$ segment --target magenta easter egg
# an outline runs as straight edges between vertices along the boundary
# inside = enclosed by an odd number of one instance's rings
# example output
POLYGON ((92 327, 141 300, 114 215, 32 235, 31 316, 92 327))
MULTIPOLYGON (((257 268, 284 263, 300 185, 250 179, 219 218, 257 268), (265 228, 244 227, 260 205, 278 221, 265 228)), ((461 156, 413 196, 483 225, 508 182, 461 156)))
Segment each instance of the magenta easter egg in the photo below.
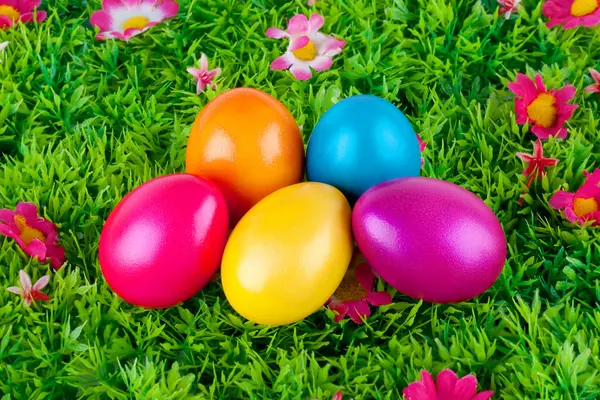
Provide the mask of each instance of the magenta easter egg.
POLYGON ((225 200, 216 186, 210 180, 185 174, 174 174, 155 178, 141 185, 124 197, 110 214, 101 233, 99 247, 100 266, 105 279, 114 292, 129 303, 146 308, 163 308, 173 306, 192 297, 207 284, 219 267, 228 233, 229 219, 225 200))
POLYGON ((506 260, 507 246, 502 226, 490 208, 474 194, 459 186, 445 181, 421 177, 396 179, 374 186, 360 197, 353 210, 352 223, 356 241, 362 253, 379 276, 402 293, 414 298, 436 303, 452 303, 464 301, 478 296, 492 286, 500 274, 506 260))

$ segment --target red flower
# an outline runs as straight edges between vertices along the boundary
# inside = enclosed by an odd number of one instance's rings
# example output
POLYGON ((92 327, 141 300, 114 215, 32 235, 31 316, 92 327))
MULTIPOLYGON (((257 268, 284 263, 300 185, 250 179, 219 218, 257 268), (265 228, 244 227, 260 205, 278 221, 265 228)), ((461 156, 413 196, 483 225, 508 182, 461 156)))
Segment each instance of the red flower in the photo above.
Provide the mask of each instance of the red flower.
MULTIPOLYGON (((548 158, 544 157, 541 139, 538 138, 534 145, 533 155, 520 152, 516 153, 517 157, 524 161, 527 165, 523 172, 523 175, 528 177, 526 185, 528 189, 536 178, 541 180, 546 173, 546 168, 557 164, 559 160, 554 158, 548 158)), ((524 199, 520 198, 519 204, 523 204, 524 199)))
POLYGON ((590 72, 591 76, 595 83, 589 86, 584 89, 585 92, 596 93, 600 93, 600 72, 599 72, 594 69, 590 69, 590 72))
POLYGON ((47 15, 45 11, 33 11, 41 5, 41 0, 0 0, 0 29, 8 28, 20 21, 24 23, 27 23, 33 20, 38 22, 42 22, 46 19, 47 15))
POLYGON ((390 304, 392 300, 391 296, 385 292, 372 292, 375 277, 369 265, 363 262, 356 267, 350 266, 342 282, 334 294, 329 300, 328 304, 330 309, 338 313, 335 318, 335 322, 340 322, 347 314, 356 324, 362 324, 364 319, 368 318, 371 313, 369 305, 378 306, 390 304))
POLYGON ((8 291, 17 294, 21 295, 26 305, 30 305, 36 300, 41 300, 46 301, 50 300, 50 297, 40 291, 48 284, 50 276, 46 275, 41 278, 32 286, 31 280, 27 273, 23 270, 19 270, 20 278, 21 288, 17 287, 11 287, 7 288, 8 291))
POLYGON ((505 15, 505 19, 509 19, 512 13, 516 13, 518 10, 521 0, 497 0, 498 4, 500 5, 499 14, 501 15, 505 15))
POLYGON ((494 392, 492 391, 485 391, 477 394, 477 379, 472 375, 465 376, 459 379, 453 371, 446 369, 438 374, 435 384, 431 375, 426 370, 422 371, 422 380, 410 384, 403 392, 406 400, 489 400, 494 392))
POLYGON ((5 209, 0 209, 0 234, 15 240, 25 253, 45 263, 49 259, 52 267, 57 270, 65 263, 65 255, 64 248, 58 245, 59 236, 56 225, 38 216, 38 209, 34 204, 22 202, 16 206, 16 211, 5 209))
POLYGON ((509 83, 508 87, 516 96, 516 104, 515 108, 518 124, 524 124, 530 121, 534 124, 531 130, 538 138, 547 139, 551 136, 556 136, 559 138, 566 138, 568 132, 564 125, 568 119, 570 119, 578 106, 573 104, 566 104, 575 96, 576 90, 571 84, 560 89, 555 89, 547 91, 540 74, 536 75, 535 82, 525 75, 518 73, 515 82, 509 83))
POLYGON ((564 210, 565 215, 568 220, 573 223, 578 223, 582 225, 591 220, 593 226, 600 226, 600 169, 596 169, 592 174, 586 171, 584 173, 587 178, 584 184, 574 193, 559 191, 553 195, 549 202, 550 207, 559 210, 564 210))
MULTIPOLYGON (((422 154, 428 144, 422 140, 419 134, 417 134, 417 137, 420 151, 422 154)), ((424 159, 425 158, 421 157, 421 167, 423 167, 424 163, 424 159)))

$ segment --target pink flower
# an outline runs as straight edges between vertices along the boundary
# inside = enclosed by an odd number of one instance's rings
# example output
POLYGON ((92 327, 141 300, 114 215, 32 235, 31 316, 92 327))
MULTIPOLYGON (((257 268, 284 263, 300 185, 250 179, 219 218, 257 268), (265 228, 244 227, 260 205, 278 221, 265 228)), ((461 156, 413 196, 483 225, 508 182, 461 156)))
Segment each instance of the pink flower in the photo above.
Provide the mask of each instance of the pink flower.
MULTIPOLYGON (((208 60, 205 54, 202 52, 200 64, 200 69, 194 68, 188 68, 187 71, 193 76, 197 83, 196 89, 196 93, 199 94, 204 91, 206 87, 212 83, 216 76, 217 76, 221 73, 221 69, 217 68, 210 70, 208 68, 208 60)), ((213 84, 211 88, 216 89, 216 84, 213 84)))
POLYGON ((534 124, 531 130, 539 139, 547 139, 551 136, 556 136, 559 138, 566 138, 568 133, 565 122, 571 118, 578 106, 573 104, 566 104, 575 96, 576 90, 574 86, 568 85, 561 89, 547 91, 541 76, 538 73, 535 77, 535 83, 526 75, 519 73, 515 82, 508 83, 508 87, 516 96, 516 104, 515 108, 517 117, 517 124, 524 124, 530 121, 534 124))
POLYGON ((465 376, 459 379, 453 371, 446 369, 438 374, 435 384, 431 375, 426 370, 422 371, 422 377, 421 381, 411 383, 403 392, 406 400, 486 400, 490 399, 494 392, 490 391, 481 392, 477 395, 477 379, 472 375, 465 376))
POLYGON ((591 174, 585 170, 586 179, 585 183, 574 193, 566 192, 561 190, 554 194, 550 200, 548 205, 557 210, 563 210, 568 221, 572 223, 578 223, 582 225, 591 221, 593 226, 600 226, 600 169, 597 169, 591 174))
POLYGON ((594 69, 590 69, 590 72, 591 76, 595 83, 589 86, 584 89, 585 92, 596 93, 600 93, 600 72, 599 72, 594 69))
POLYGON ((315 5, 317 0, 308 0, 307 3, 308 6, 313 6, 315 5))
POLYGON ((504 15, 507 20, 509 19, 512 13, 516 13, 522 0, 497 0, 497 1, 500 6, 499 13, 500 15, 504 15))
POLYGON ((38 211, 36 205, 29 203, 21 202, 16 206, 16 210, 0 209, 0 234, 15 240, 25 253, 32 257, 36 257, 41 262, 45 262, 49 259, 52 267, 57 270, 65 263, 65 255, 64 248, 58 245, 59 236, 56 225, 38 216, 38 211))
POLYGON ((334 322, 340 322, 347 314, 356 324, 362 324, 364 319, 368 318, 371 313, 369 305, 378 306, 389 304, 393 301, 391 297, 387 292, 372 292, 375 277, 371 269, 367 263, 361 262, 355 267, 351 265, 337 290, 329 300, 328 303, 330 309, 338 313, 335 317, 334 322))
POLYGON ((50 300, 50 297, 40 291, 49 283, 50 276, 46 275, 41 278, 32 286, 31 280, 27 273, 23 270, 20 270, 19 274, 20 276, 20 280, 21 288, 17 287, 9 287, 6 289, 10 292, 20 295, 23 299, 26 305, 30 306, 35 300, 41 300, 46 301, 50 300))
POLYGON ((310 20, 304 15, 295 15, 289 22, 287 31, 276 28, 269 28, 266 32, 266 36, 274 39, 289 38, 290 42, 286 53, 274 60, 270 67, 274 70, 285 70, 289 69, 295 78, 299 80, 306 80, 310 79, 312 75, 311 68, 317 71, 323 71, 329 69, 333 62, 332 57, 342 52, 346 42, 323 34, 319 32, 324 23, 324 18, 318 14, 311 15, 310 20))
POLYGON ((600 24, 600 4, 598 0, 547 0, 543 5, 542 9, 543 13, 549 20, 546 24, 548 28, 562 24, 564 29, 571 29, 579 26, 592 27, 600 24))
MULTIPOLYGON (((427 143, 423 141, 419 134, 417 134, 417 137, 419 145, 420 152, 423 153, 427 145, 427 143)), ((421 157, 421 167, 423 167, 424 163, 424 159, 425 158, 421 157)))
POLYGON ((102 9, 93 13, 90 21, 92 25, 100 28, 100 32, 96 37, 97 40, 116 38, 126 41, 135 36, 142 33, 166 19, 176 16, 180 7, 174 0, 103 0, 102 5, 102 9))
POLYGON ((8 28, 20 21, 24 23, 28 23, 34 20, 38 22, 43 22, 47 17, 46 11, 39 11, 35 12, 34 10, 40 6, 42 0, 0 0, 0 29, 8 28))

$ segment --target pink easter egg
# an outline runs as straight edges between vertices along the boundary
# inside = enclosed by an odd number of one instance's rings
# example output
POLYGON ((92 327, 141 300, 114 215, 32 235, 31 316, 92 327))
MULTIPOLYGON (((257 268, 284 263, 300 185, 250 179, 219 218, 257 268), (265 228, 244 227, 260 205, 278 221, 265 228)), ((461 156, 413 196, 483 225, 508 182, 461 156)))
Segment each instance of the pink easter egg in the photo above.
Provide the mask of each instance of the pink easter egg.
POLYGON ((227 207, 224 198, 216 185, 207 179, 185 174, 174 174, 159 177, 142 184, 123 198, 108 217, 101 234, 99 246, 100 266, 105 279, 114 292, 129 303, 146 308, 163 308, 173 306, 190 298, 205 286, 218 269, 227 239, 229 220, 227 207))
POLYGON ((399 291, 413 298, 438 303, 452 303, 464 301, 478 296, 492 286, 502 271, 507 255, 505 236, 501 224, 490 208, 474 194, 459 186, 445 181, 421 177, 413 177, 393 180, 374 186, 360 197, 353 211, 353 230, 358 246, 369 263, 379 276, 399 291))

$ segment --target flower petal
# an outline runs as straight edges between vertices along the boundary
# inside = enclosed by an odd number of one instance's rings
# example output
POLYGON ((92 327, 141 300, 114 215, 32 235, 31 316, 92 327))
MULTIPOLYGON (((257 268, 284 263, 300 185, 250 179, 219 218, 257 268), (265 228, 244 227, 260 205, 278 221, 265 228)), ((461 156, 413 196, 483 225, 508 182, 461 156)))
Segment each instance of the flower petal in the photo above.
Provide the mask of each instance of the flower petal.
POLYGON ((190 67, 191 68, 187 68, 187 72, 193 76, 194 78, 199 79, 200 79, 202 71, 196 68, 190 67))
POLYGON ((343 400, 343 395, 342 391, 337 391, 339 392, 336 392, 332 399, 333 400, 343 400))
POLYGON ((37 239, 33 239, 28 245, 22 246, 24 252, 33 258, 37 258, 39 262, 45 262, 46 258, 47 247, 41 240, 37 239))
POLYGON ((21 295, 22 293, 22 289, 18 287, 12 286, 13 287, 8 287, 7 290, 8 291, 15 294, 21 295))
POLYGON ((324 71, 329 69, 332 65, 333 61, 332 57, 324 56, 317 56, 314 60, 310 62, 310 66, 317 71, 324 71))
POLYGON ((315 14, 310 15, 309 24, 309 31, 312 33, 316 32, 320 30, 324 23, 324 17, 319 14, 315 14))
POLYGON ((32 287, 34 291, 39 291, 45 287, 48 283, 50 278, 50 275, 45 275, 39 279, 32 287))
POLYGON ((553 195, 549 201, 549 205, 554 209, 558 210, 563 209, 568 207, 572 208, 575 196, 573 193, 565 192, 567 191, 560 190, 553 195))
POLYGON ((392 298, 390 294, 386 292, 371 292, 365 299, 368 303, 374 306, 380 306, 389 304, 392 302, 392 298))
POLYGON ((9 17, 2 15, 0 15, 0 29, 8 28, 12 26, 13 25, 13 21, 9 17))
POLYGON ((161 17, 162 20, 173 17, 177 15, 179 10, 179 5, 177 2, 170 0, 165 0, 158 3, 155 8, 157 10, 162 14, 161 17))
POLYGON ((32 284, 29 276, 24 270, 20 270, 19 273, 21 286, 23 290, 23 292, 27 292, 31 291, 32 287, 32 284))
POLYGON ((294 38, 290 39, 290 44, 287 52, 291 52, 300 49, 304 47, 310 42, 310 38, 307 36, 302 36, 294 38))
POLYGON ((558 90, 555 90, 551 91, 552 95, 555 97, 558 104, 557 105, 560 109, 560 106, 566 103, 575 97, 576 93, 576 89, 573 85, 568 85, 558 90))
POLYGON ((64 264, 66 260, 65 257, 65 250, 62 246, 52 245, 47 245, 46 257, 50 260, 50 264, 53 269, 57 270, 61 268, 64 264))
POLYGON ((266 36, 270 38, 277 39, 286 38, 290 36, 286 31, 273 27, 269 28, 268 28, 266 32, 265 31, 266 36))
POLYGON ((362 324, 364 319, 367 319, 371 315, 371 311, 368 304, 364 299, 359 301, 353 302, 350 304, 348 304, 348 314, 353 321, 357 324, 362 324))
POLYGON ((472 375, 468 375, 461 378, 456 385, 454 391, 452 399, 456 400, 471 400, 477 391, 477 379, 472 375))
POLYGON ((450 369, 447 369, 442 371, 437 375, 436 380, 436 385, 439 398, 445 398, 454 399, 453 395, 458 381, 457 375, 450 369))
POLYGON ((203 53, 201 54, 200 65, 200 70, 205 71, 209 70, 208 69, 208 61, 207 56, 203 53))
POLYGON ((309 33, 309 22, 306 16, 302 14, 298 14, 291 18, 288 24, 288 28, 287 30, 290 35, 305 35, 309 33))
POLYGON ((540 74, 536 74, 535 77, 535 84, 537 88, 538 92, 547 92, 546 87, 544 84, 542 76, 540 74))
POLYGON ((295 78, 299 80, 307 80, 311 78, 312 74, 308 65, 304 64, 293 64, 290 69, 290 71, 295 78))
POLYGON ((349 310, 347 305, 343 304, 340 304, 336 306, 330 305, 329 308, 334 311, 338 313, 337 314, 334 318, 334 322, 339 322, 347 315, 349 310))
POLYGON ((471 400, 488 400, 493 396, 494 392, 492 391, 484 391, 474 396, 471 400))
POLYGON ((355 274, 358 282, 366 291, 371 292, 375 278, 371 268, 367 263, 360 263, 356 268, 355 274))
POLYGON ((535 158, 531 155, 526 153, 521 152, 517 152, 516 155, 518 158, 527 163, 531 163, 534 159, 535 158))
POLYGON ((102 31, 107 31, 111 29, 113 23, 113 19, 111 15, 102 10, 93 13, 90 19, 90 25, 98 27, 102 31))
POLYGON ((38 218, 38 209, 36 205, 32 203, 26 202, 21 202, 19 203, 18 203, 15 210, 17 214, 21 215, 25 217, 28 223, 30 222, 28 221, 34 220, 38 218))
POLYGON ((600 84, 600 72, 599 72, 591 67, 589 71, 592 78, 596 83, 600 84))
POLYGON ((288 52, 274 60, 271 64, 271 69, 274 70, 285 70, 289 68, 296 60, 292 53, 288 52))

